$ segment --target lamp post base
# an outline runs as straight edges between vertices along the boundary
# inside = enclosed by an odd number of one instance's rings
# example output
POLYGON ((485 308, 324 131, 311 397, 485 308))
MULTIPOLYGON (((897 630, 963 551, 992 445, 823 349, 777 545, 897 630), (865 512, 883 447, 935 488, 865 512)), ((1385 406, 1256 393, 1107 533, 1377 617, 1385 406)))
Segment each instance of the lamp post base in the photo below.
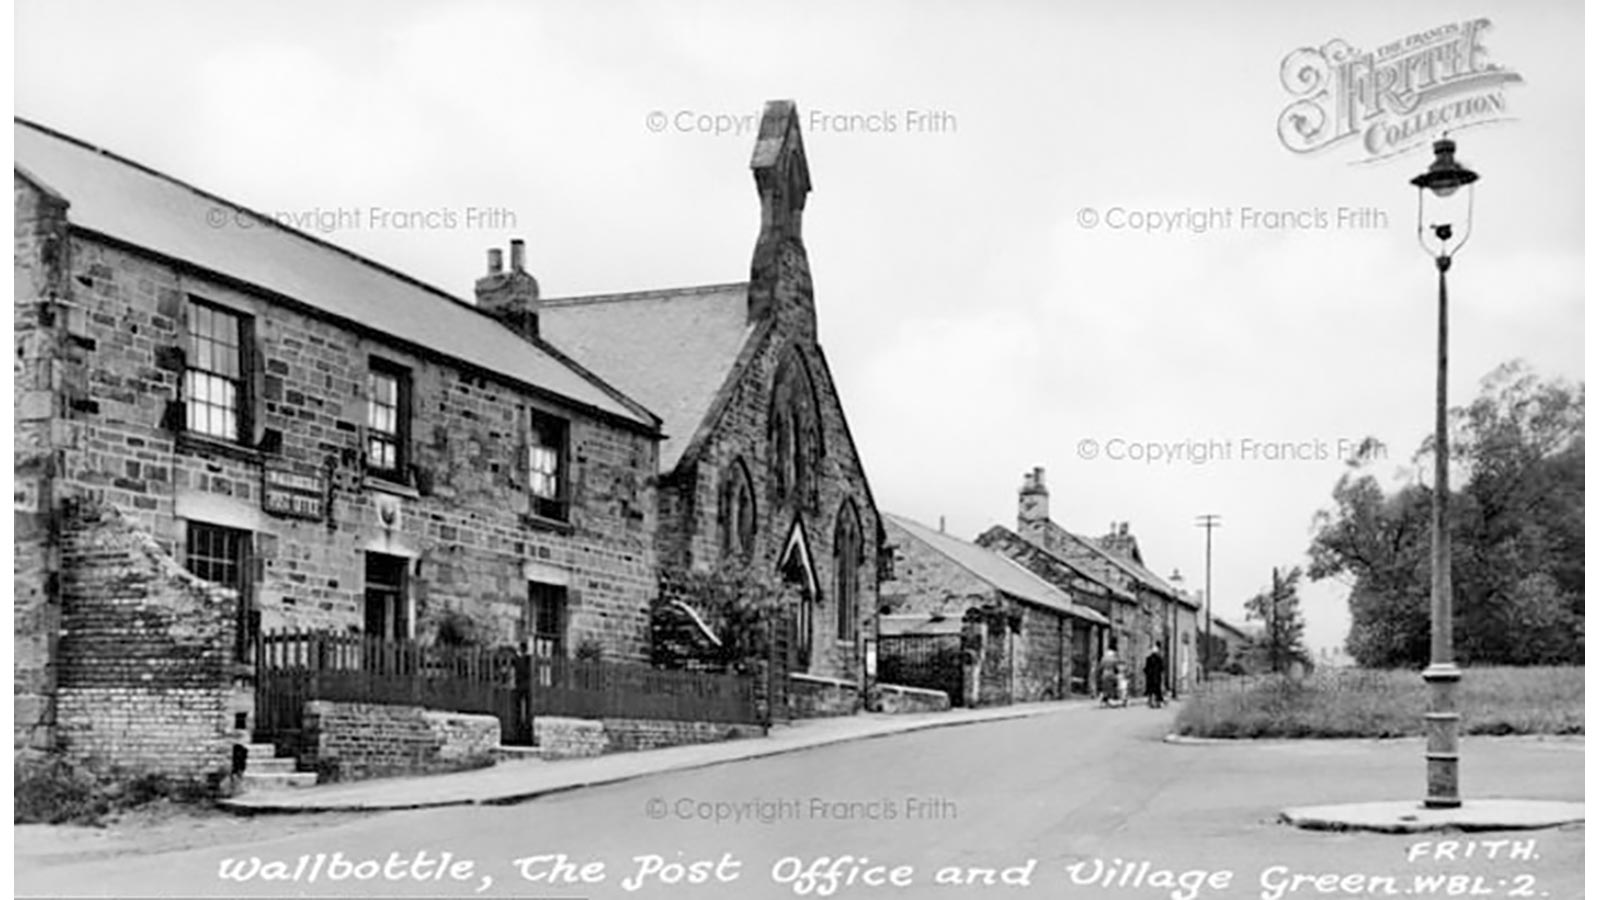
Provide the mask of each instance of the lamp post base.
POLYGON ((1430 689, 1429 705, 1425 717, 1427 741, 1427 794, 1423 806, 1432 809, 1447 809, 1460 807, 1459 778, 1459 717, 1456 690, 1463 672, 1452 662, 1431 664, 1422 674, 1430 689))

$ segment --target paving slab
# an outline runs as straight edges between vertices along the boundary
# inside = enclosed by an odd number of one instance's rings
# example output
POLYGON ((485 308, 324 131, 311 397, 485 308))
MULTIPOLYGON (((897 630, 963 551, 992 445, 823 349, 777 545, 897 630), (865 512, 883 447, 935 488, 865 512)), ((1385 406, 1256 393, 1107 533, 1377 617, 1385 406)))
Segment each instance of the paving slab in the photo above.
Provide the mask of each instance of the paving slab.
POLYGON ((1542 829, 1584 823, 1584 803, 1500 798, 1463 800, 1461 807, 1445 809, 1429 808, 1420 801, 1387 801, 1301 807, 1283 810, 1279 820, 1306 829, 1336 831, 1369 831, 1395 834, 1451 830, 1465 832, 1542 829))
POLYGON ((552 793, 659 774, 788 753, 834 744, 929 729, 1051 714, 1089 707, 1092 701, 1074 700, 943 712, 890 715, 866 713, 832 718, 798 720, 790 725, 773 726, 766 737, 612 754, 592 758, 551 761, 537 759, 509 760, 487 768, 449 774, 375 779, 261 793, 248 793, 219 802, 220 807, 242 814, 396 810, 465 805, 487 805, 516 803, 552 793))

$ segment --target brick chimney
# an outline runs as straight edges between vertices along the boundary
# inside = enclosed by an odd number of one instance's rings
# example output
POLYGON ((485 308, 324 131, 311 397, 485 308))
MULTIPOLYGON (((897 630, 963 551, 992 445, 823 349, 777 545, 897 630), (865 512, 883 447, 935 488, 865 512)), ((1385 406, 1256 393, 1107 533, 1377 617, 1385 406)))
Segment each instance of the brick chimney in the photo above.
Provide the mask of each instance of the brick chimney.
POLYGON ((475 282, 476 305, 528 340, 538 338, 538 316, 539 286, 537 281, 525 268, 525 247, 523 239, 513 239, 510 243, 510 270, 504 270, 502 251, 498 248, 488 249, 488 273, 475 282))
POLYGON ((1036 466, 1032 471, 1024 474, 1022 486, 1019 491, 1018 512, 1018 534, 1038 543, 1043 538, 1046 525, 1050 520, 1049 503, 1049 493, 1044 482, 1044 469, 1036 466))

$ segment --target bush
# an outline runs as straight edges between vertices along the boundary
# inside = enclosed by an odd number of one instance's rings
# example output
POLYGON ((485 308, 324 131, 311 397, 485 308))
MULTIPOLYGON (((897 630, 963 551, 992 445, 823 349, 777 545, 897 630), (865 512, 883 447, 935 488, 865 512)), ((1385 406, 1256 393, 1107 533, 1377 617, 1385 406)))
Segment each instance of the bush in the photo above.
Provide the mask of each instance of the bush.
POLYGON ((170 800, 183 803, 207 802, 217 796, 221 783, 221 775, 207 782, 171 778, 158 774, 130 775, 116 771, 100 774, 74 765, 59 757, 25 759, 20 757, 14 760, 15 797, 14 804, 14 823, 102 825, 113 814, 161 800, 170 800))
MULTIPOLYGON (((1423 717, 1429 689, 1417 671, 1345 669, 1325 671, 1299 681, 1282 676, 1214 682, 1210 688, 1190 695, 1177 717, 1176 728, 1179 734, 1224 738, 1351 738, 1389 738, 1423 734, 1423 717)), ((1472 735, 1541 734, 1580 734, 1584 732, 1582 667, 1487 667, 1466 669, 1457 694, 1462 733, 1472 735)))

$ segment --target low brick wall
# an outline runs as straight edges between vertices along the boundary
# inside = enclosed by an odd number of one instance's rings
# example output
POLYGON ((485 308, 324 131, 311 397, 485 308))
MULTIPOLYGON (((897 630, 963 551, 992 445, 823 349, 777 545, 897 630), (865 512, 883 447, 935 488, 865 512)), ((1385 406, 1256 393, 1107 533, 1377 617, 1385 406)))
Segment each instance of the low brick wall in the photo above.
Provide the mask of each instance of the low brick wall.
POLYGON ((500 722, 494 716, 427 710, 413 706, 309 700, 304 707, 302 742, 296 753, 301 768, 318 771, 321 781, 342 781, 393 775, 438 773, 493 765, 500 740, 500 722))
POLYGON ((548 759, 560 759, 590 757, 612 752, 626 752, 764 736, 767 731, 760 725, 726 723, 618 718, 595 720, 542 716, 534 719, 534 732, 540 757, 548 759))
POLYGON ((828 677, 790 673, 789 677, 791 714, 797 718, 807 718, 852 715, 861 710, 860 688, 856 683, 828 677))
POLYGON ((946 692, 900 685, 878 684, 873 687, 869 696, 869 708, 876 712, 892 714, 945 711, 951 709, 951 700, 946 692))

